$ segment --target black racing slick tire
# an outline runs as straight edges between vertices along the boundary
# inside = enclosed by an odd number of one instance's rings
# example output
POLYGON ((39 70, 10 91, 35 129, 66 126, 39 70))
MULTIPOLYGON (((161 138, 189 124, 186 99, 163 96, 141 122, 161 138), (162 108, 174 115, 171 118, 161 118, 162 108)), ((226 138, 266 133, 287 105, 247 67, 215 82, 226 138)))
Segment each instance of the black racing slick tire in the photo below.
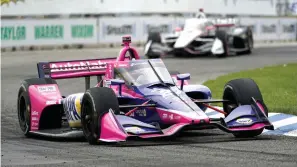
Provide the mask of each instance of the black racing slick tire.
POLYGON ((217 30, 216 33, 216 37, 220 40, 222 41, 223 45, 224 53, 220 54, 215 54, 215 56, 220 58, 227 57, 229 55, 228 44, 228 36, 226 32, 221 30, 217 30))
POLYGON ((81 110, 82 114, 81 112, 82 129, 85 137, 89 143, 90 145, 94 145, 98 144, 98 140, 100 136, 101 126, 101 120, 104 114, 108 112, 111 108, 114 112, 114 114, 119 114, 120 112, 118 100, 113 90, 109 88, 105 87, 95 87, 87 90, 84 95, 82 101, 81 110))
POLYGON ((151 41, 150 40, 156 43, 162 43, 161 34, 158 32, 150 32, 148 36, 148 37, 147 41, 151 41))
POLYGON ((31 118, 30 120, 31 112, 31 104, 29 96, 29 86, 34 85, 54 84, 57 84, 56 81, 49 78, 30 78, 32 79, 27 79, 22 82, 18 92, 17 107, 18 118, 20 127, 24 135, 28 137, 30 136, 30 128, 31 118))
MULTIPOLYGON (((225 85, 223 93, 223 99, 225 100, 229 100, 229 102, 225 102, 223 103, 223 107, 224 111, 228 114, 226 116, 230 114, 232 110, 241 105, 250 105, 251 103, 251 99, 252 97, 256 99, 257 100, 261 101, 265 111, 265 115, 268 116, 268 110, 264 102, 262 95, 258 86, 255 82, 255 81, 249 78, 242 78, 238 79, 232 80, 225 85)), ((262 129, 245 132, 232 133, 236 137, 244 137, 244 138, 248 137, 252 137, 260 135, 263 131, 263 127, 262 129)))
POLYGON ((223 93, 223 98, 224 100, 228 100, 230 102, 224 102, 223 104, 223 108, 227 115, 231 113, 234 108, 239 106, 242 105, 250 105, 251 103, 251 99, 252 97, 256 99, 257 100, 262 101, 264 106, 266 116, 267 114, 268 116, 268 111, 266 106, 265 106, 263 98, 259 88, 255 81, 249 78, 241 78, 239 79, 235 79, 230 81, 225 85, 223 93))
POLYGON ((247 48, 248 48, 246 52, 244 53, 248 54, 251 54, 252 52, 252 50, 254 46, 253 34, 251 29, 249 27, 246 34, 247 36, 247 48))

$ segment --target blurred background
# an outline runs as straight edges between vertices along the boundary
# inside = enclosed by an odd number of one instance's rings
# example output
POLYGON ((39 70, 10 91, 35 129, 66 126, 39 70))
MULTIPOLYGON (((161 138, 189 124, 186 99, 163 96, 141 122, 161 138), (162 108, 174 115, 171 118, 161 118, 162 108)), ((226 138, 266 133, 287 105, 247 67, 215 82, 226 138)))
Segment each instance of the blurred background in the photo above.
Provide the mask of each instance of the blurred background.
POLYGON ((10 48, 14 49, 28 47, 32 49, 35 47, 58 46, 68 47, 73 46, 77 47, 100 46, 112 47, 120 44, 122 35, 131 35, 133 43, 137 45, 143 44, 146 40, 147 32, 153 29, 157 29, 165 35, 172 32, 175 28, 183 25, 186 18, 194 17, 201 7, 208 17, 218 18, 225 17, 237 18, 242 25, 248 25, 252 27, 254 32, 254 38, 256 42, 269 41, 296 41, 297 37, 296 29, 297 25, 297 0, 125 0, 123 1, 117 0, 18 0, 1 0, 1 49, 10 48))

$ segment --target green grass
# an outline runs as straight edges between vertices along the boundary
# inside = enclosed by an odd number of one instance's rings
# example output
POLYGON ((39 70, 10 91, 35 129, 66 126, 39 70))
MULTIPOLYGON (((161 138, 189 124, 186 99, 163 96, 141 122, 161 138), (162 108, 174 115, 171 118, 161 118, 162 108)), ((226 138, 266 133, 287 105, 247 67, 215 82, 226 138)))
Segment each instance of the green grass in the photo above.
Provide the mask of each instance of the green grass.
POLYGON ((254 80, 258 85, 263 96, 265 102, 270 112, 278 112, 292 114, 297 115, 297 63, 291 64, 285 64, 276 66, 272 66, 251 70, 234 73, 218 77, 214 80, 208 80, 202 84, 208 86, 211 90, 214 98, 222 98, 222 94, 224 85, 230 80, 238 78, 250 78, 254 80))

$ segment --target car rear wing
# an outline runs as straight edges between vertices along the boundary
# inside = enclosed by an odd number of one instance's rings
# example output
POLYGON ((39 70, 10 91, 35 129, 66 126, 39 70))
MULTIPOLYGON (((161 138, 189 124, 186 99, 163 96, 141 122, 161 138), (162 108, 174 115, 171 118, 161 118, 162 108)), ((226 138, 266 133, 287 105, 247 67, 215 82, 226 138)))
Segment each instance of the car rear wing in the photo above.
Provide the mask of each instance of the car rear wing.
MULTIPOLYGON (((104 59, 97 59, 77 60, 65 61, 45 62, 41 62, 37 63, 37 67, 39 79, 40 78, 65 79, 85 77, 86 81, 86 88, 88 89, 90 86, 90 76, 97 76, 98 83, 102 76, 106 74, 107 63, 111 63, 116 61, 118 59, 116 58, 106 58, 104 59)), ((129 60, 129 58, 126 59, 129 60)))
POLYGON ((116 58, 108 58, 106 59, 100 59, 78 60, 65 61, 47 62, 41 62, 37 63, 37 66, 39 78, 46 78, 59 79, 76 78, 90 76, 104 75, 105 73, 107 63, 116 61, 116 58))

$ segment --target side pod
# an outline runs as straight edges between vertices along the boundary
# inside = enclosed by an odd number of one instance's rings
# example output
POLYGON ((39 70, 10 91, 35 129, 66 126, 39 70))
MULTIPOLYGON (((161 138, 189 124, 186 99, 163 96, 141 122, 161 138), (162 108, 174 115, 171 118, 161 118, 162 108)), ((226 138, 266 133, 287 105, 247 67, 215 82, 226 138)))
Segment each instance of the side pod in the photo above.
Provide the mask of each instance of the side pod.
POLYGON ((60 110, 46 110, 51 106, 56 106, 61 104, 61 101, 62 97, 57 84, 45 84, 43 85, 33 85, 29 86, 29 96, 31 103, 31 131, 35 131, 46 128, 50 128, 50 126, 55 126, 59 127, 60 125, 53 122, 58 122, 59 124, 60 119, 60 110), (50 111, 51 121, 51 123, 47 123, 47 120, 49 120, 48 116, 47 116, 50 111))

